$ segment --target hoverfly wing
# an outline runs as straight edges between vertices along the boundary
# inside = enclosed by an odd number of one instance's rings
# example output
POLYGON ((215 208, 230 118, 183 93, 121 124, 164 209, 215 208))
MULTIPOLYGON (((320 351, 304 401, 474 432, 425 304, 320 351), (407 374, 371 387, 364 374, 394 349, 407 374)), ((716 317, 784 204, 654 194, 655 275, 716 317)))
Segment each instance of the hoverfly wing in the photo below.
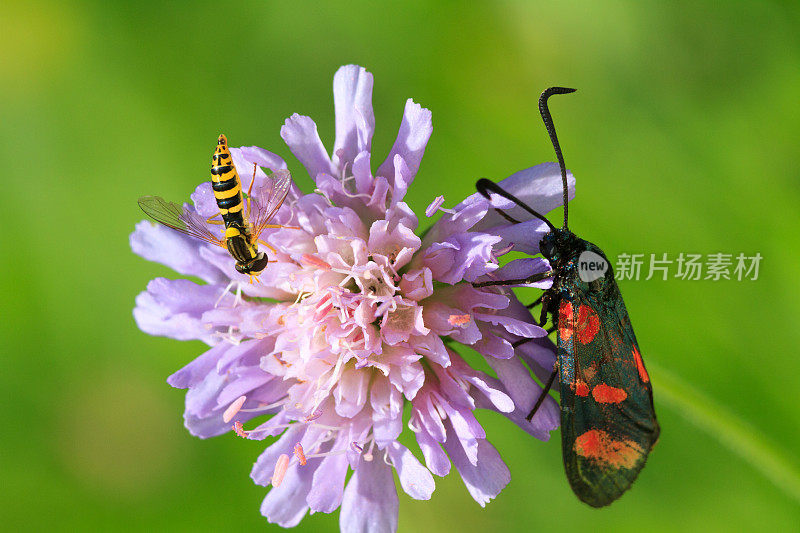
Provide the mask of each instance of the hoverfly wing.
POLYGON ((212 233, 208 228, 204 220, 192 210, 173 202, 169 202, 158 196, 142 196, 138 201, 140 208, 153 220, 179 232, 224 248, 226 247, 225 241, 212 233))
POLYGON ((280 169, 273 172, 271 177, 266 177, 266 184, 253 193, 252 219, 253 229, 253 234, 256 239, 274 216, 283 203, 291 187, 291 175, 289 171, 285 169, 280 169))
POLYGON ((655 416, 651 387, 625 306, 615 282, 602 299, 576 290, 576 298, 561 301, 559 312, 559 359, 563 362, 561 372, 562 451, 567 477, 575 494, 584 502, 595 507, 608 505, 621 496, 636 479, 659 435, 660 430, 655 416))

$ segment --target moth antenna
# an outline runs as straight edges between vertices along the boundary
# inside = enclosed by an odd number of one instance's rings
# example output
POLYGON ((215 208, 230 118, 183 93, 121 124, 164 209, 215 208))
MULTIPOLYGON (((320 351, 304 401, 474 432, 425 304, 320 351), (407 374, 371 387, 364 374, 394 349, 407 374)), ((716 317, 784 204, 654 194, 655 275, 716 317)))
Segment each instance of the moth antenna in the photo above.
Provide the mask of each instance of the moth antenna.
POLYGON ((556 229, 551 222, 542 215, 520 200, 500 187, 499 185, 485 178, 481 178, 476 183, 476 188, 478 192, 488 199, 490 198, 490 192, 497 194, 515 203, 534 216, 547 224, 552 232, 556 229))
POLYGON ((539 110, 557 156, 561 174, 562 180, 564 215, 564 222, 563 227, 567 230, 568 222, 568 186, 566 169, 562 152, 558 140, 552 118, 547 105, 547 101, 550 96, 557 94, 567 94, 577 91, 573 88, 557 87, 550 87, 542 92, 539 98, 539 110))

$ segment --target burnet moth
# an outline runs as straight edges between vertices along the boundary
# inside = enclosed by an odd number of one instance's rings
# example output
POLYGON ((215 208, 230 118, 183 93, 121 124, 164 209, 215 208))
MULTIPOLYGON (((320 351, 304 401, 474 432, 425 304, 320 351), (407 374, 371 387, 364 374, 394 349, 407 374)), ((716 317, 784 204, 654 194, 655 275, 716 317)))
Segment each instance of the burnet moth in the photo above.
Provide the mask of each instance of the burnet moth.
POLYGON ((508 199, 547 224, 549 230, 540 241, 539 248, 552 267, 550 271, 533 275, 527 278, 475 283, 475 286, 520 285, 552 278, 553 284, 535 304, 542 304, 540 323, 544 327, 549 314, 557 332, 557 358, 552 374, 527 418, 531 420, 547 395, 557 374, 559 378, 562 449, 565 472, 572 489, 579 499, 595 508, 611 504, 630 487, 643 467, 660 433, 654 409, 651 385, 626 308, 609 261, 601 249, 592 243, 579 238, 568 229, 568 185, 566 168, 547 103, 549 96, 574 92, 574 88, 552 87, 545 90, 539 98, 539 109, 557 156, 562 179, 564 215, 563 227, 557 228, 543 216, 490 180, 480 179, 475 186, 488 199, 491 192, 508 199))

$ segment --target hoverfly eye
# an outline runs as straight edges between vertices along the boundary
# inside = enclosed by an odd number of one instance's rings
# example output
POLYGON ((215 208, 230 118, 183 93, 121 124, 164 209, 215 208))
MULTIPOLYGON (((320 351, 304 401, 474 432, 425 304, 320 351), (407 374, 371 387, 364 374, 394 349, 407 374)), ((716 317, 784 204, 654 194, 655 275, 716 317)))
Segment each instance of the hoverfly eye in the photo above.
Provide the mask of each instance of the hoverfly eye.
POLYGON ((248 273, 246 270, 244 265, 240 263, 237 262, 235 265, 235 269, 238 270, 236 271, 242 274, 246 274, 248 273))

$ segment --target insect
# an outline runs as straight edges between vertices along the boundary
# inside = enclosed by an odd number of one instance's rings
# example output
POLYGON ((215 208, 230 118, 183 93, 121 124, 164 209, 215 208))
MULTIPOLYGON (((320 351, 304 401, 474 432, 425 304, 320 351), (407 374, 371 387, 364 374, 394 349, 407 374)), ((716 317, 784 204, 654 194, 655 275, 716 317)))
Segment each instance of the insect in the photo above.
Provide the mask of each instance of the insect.
MULTIPOLYGON (((563 227, 557 228, 543 216, 490 180, 480 179, 475 186, 487 198, 493 193, 503 196, 547 224, 549 230, 540 241, 539 248, 553 269, 526 278, 478 283, 474 286, 518 285, 552 278, 553 283, 531 307, 541 302, 540 325, 544 325, 549 314, 557 332, 557 360, 550 378, 527 418, 531 420, 547 395, 557 374, 559 378, 562 451, 566 475, 573 491, 582 501, 594 507, 606 506, 619 498, 634 482, 658 438, 660 430, 654 409, 651 385, 626 308, 609 262, 602 250, 595 245, 578 237, 568 229, 568 186, 566 168, 547 103, 551 95, 572 93, 575 89, 552 87, 545 90, 539 98, 539 109, 557 156, 562 180, 564 215, 563 227)), ((516 341, 517 346, 531 339, 516 341)), ((501 212, 509 221, 518 222, 501 212)))
POLYGON ((225 248, 236 261, 235 268, 238 272, 256 278, 268 265, 267 254, 258 250, 259 242, 275 253, 275 249, 267 243, 258 239, 264 229, 288 227, 269 223, 284 201, 290 189, 291 177, 287 170, 275 171, 270 181, 272 187, 259 189, 255 197, 251 196, 255 175, 255 165, 253 179, 248 190, 247 199, 243 198, 241 181, 234 165, 225 135, 220 135, 215 152, 212 158, 211 177, 212 188, 219 211, 222 220, 205 220, 187 207, 166 201, 159 196, 143 196, 138 201, 139 205, 146 214, 159 223, 185 234, 225 248), (220 238, 208 228, 207 224, 224 225, 224 235, 220 238))

